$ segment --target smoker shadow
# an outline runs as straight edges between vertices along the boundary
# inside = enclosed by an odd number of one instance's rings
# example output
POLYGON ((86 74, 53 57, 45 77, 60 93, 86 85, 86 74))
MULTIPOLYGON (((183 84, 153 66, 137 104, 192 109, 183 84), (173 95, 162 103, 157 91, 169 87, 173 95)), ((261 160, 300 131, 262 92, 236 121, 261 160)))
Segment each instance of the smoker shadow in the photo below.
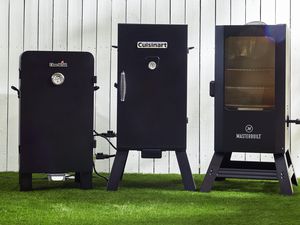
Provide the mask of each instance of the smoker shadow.
POLYGON ((149 181, 149 174, 145 175, 141 174, 137 176, 138 175, 128 174, 124 174, 124 176, 121 182, 120 183, 120 188, 138 188, 136 189, 143 188, 155 189, 170 190, 183 190, 183 186, 182 179, 180 175, 170 175, 173 177, 165 179, 164 178, 165 175, 153 175, 149 181))
POLYGON ((245 192, 252 193, 256 193, 260 192, 261 193, 278 194, 280 190, 279 187, 279 183, 276 181, 256 180, 251 180, 231 179, 227 179, 224 181, 216 181, 213 187, 212 192, 213 190, 220 191, 245 192))

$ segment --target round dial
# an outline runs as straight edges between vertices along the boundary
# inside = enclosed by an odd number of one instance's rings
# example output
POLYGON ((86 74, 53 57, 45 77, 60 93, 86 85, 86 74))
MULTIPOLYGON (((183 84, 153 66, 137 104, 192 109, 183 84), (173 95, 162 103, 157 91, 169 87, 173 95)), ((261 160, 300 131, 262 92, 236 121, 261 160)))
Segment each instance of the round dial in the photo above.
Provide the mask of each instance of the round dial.
POLYGON ((55 85, 62 85, 65 79, 64 75, 61 73, 54 73, 51 77, 52 83, 55 85))
POLYGON ((148 64, 148 68, 151 70, 152 70, 156 69, 157 65, 156 62, 152 61, 151 60, 148 64))

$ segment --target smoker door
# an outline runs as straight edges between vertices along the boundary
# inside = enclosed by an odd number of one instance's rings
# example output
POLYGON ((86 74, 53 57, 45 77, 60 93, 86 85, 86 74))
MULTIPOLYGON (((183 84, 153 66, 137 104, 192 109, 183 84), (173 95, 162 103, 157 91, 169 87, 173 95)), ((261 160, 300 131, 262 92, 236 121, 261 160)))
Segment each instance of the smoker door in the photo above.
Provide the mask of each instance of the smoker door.
POLYGON ((20 89, 21 93, 20 106, 20 171, 33 173, 36 172, 54 173, 78 171, 88 172, 92 170, 93 130, 93 88, 94 64, 93 57, 90 53, 78 52, 24 52, 21 57, 20 77, 21 84, 20 89))
POLYGON ((118 31, 118 98, 117 121, 117 145, 119 150, 125 149, 139 150, 152 149, 173 150, 186 148, 186 126, 187 70, 187 25, 148 25, 126 24, 119 24, 118 31))
POLYGON ((247 25, 245 26, 217 26, 216 31, 216 62, 215 75, 216 87, 215 110, 215 147, 216 151, 224 152, 228 151, 245 152, 261 152, 272 153, 284 150, 285 143, 285 109, 286 105, 285 101, 286 71, 286 25, 247 25))

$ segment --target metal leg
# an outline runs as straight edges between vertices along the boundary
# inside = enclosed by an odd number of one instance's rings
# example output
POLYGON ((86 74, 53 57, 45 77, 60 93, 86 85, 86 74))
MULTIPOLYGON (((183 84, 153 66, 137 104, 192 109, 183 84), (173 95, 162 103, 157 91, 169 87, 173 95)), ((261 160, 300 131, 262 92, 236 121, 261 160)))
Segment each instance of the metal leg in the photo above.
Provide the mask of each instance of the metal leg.
POLYGON ((200 188, 200 191, 203 192, 209 192, 211 189, 216 177, 222 162, 225 155, 224 153, 214 153, 213 157, 210 164, 207 172, 205 176, 202 184, 200 188))
POLYGON ((19 172, 19 179, 20 191, 31 191, 32 189, 32 173, 23 173, 19 172))
MULTIPOLYGON (((286 153, 287 161, 288 162, 288 166, 292 166, 293 167, 292 159, 291 158, 290 152, 289 149, 286 153)), ((297 186, 298 186, 298 182, 297 179, 294 168, 293 170, 293 174, 291 178, 292 184, 296 185, 297 186)))
POLYGON ((195 191, 196 187, 195 188, 195 183, 193 178, 191 170, 187 156, 186 151, 176 151, 176 155, 182 178, 185 190, 191 191, 195 191))
POLYGON ((295 174, 295 172, 291 178, 292 184, 296 185, 297 187, 298 185, 298 183, 297 178, 295 174))
MULTIPOLYGON (((232 153, 231 152, 229 153, 225 153, 223 160, 220 167, 225 167, 229 165, 230 165, 230 161, 232 153)), ((216 176, 215 181, 224 181, 227 179, 224 177, 217 177, 216 176)))
POLYGON ((117 151, 114 161, 112 169, 110 174, 109 179, 107 186, 107 190, 110 191, 115 191, 118 189, 119 183, 123 175, 129 151, 128 150, 126 151, 117 151))
POLYGON ((92 173, 91 171, 89 172, 80 172, 80 188, 83 189, 92 189, 92 173))
POLYGON ((286 155, 285 153, 281 154, 274 154, 275 164, 278 178, 280 186, 280 192, 285 195, 292 195, 293 193, 293 189, 290 177, 289 178, 288 168, 288 164, 287 160, 286 155))

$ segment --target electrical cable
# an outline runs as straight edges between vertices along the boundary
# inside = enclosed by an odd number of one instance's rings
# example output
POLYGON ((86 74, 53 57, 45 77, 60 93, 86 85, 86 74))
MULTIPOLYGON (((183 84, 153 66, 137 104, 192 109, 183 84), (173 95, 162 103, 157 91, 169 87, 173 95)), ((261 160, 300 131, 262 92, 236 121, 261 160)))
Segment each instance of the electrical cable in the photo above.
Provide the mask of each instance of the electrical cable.
POLYGON ((111 141, 106 137, 100 136, 101 137, 105 139, 117 152, 117 149, 111 141))
POLYGON ((99 136, 103 138, 117 151, 117 149, 114 145, 109 139, 109 138, 104 135, 99 133, 94 130, 94 134, 95 132, 94 136, 99 136))
POLYGON ((98 173, 96 170, 94 162, 93 163, 93 169, 95 173, 95 174, 101 178, 102 178, 107 182, 108 182, 108 178, 98 173))

